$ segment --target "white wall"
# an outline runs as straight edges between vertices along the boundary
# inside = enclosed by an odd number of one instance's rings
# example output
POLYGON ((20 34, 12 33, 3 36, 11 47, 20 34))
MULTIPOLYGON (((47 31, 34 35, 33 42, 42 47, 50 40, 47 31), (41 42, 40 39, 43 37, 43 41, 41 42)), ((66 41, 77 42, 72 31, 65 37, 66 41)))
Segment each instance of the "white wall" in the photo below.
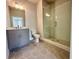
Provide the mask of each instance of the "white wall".
POLYGON ((6 25, 7 23, 6 27, 10 27, 10 20, 9 9, 7 3, 6 5, 6 25))
POLYGON ((37 30, 39 34, 40 32, 40 34, 43 38, 43 11, 42 0, 39 0, 38 4, 37 5, 37 30))
POLYGON ((71 26, 71 2, 66 0, 62 0, 60 1, 56 1, 55 6, 55 18, 57 19, 55 19, 57 22, 57 24, 55 32, 56 38, 62 40, 70 41, 70 36, 71 30, 70 32, 71 28, 70 30, 71 26))
MULTIPOLYGON (((18 1, 19 4, 25 3, 23 5, 25 8, 25 23, 26 27, 30 28, 33 32, 36 32, 37 31, 36 26, 37 14, 37 10, 36 12, 37 8, 36 10, 36 5, 30 2, 26 1, 24 1, 24 0, 20 2, 19 0, 18 1)), ((9 3, 11 4, 8 4, 6 8, 7 8, 6 12, 7 10, 7 20, 6 18, 7 22, 6 20, 7 23, 7 27, 10 27, 11 23, 10 25, 10 19, 9 12, 8 5, 11 5, 13 3, 9 3)), ((14 5, 12 5, 12 6, 13 6, 14 5)))

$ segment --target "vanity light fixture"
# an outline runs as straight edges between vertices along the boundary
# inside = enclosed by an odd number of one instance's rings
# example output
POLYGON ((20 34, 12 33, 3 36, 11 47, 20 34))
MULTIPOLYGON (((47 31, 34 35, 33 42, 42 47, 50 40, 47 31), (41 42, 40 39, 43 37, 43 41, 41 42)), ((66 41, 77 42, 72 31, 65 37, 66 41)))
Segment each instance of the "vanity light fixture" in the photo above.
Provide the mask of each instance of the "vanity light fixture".
POLYGON ((15 4, 15 8, 23 10, 24 8, 21 6, 17 4, 15 4))
POLYGON ((15 1, 15 8, 23 10, 25 8, 23 6, 18 3, 18 1, 15 1))

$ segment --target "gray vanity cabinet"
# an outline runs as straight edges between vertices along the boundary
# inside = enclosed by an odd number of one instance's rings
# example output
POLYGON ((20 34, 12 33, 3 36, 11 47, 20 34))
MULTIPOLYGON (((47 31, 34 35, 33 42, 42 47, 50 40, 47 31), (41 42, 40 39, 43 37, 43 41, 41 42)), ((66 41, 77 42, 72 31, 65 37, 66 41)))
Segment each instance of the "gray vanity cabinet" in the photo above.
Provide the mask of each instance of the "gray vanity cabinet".
POLYGON ((31 35, 30 37, 31 33, 29 32, 32 32, 28 29, 18 29, 14 30, 7 30, 7 36, 8 42, 9 50, 11 50, 21 47, 30 43, 32 41, 30 39, 31 35))

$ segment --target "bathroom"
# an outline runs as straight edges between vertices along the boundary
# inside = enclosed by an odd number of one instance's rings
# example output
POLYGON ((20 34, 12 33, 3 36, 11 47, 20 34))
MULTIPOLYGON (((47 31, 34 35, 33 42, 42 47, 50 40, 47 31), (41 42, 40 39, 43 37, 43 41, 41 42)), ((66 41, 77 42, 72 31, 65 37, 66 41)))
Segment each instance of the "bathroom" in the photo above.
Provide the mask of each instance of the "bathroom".
MULTIPOLYGON (((29 0, 7 0, 7 6, 6 4, 7 11, 6 9, 7 13, 7 21, 6 19, 7 26, 6 26, 8 31, 19 30, 23 30, 24 35, 21 31, 21 33, 19 31, 19 34, 21 34, 24 36, 22 37, 29 38, 29 40, 28 40, 26 40, 23 38, 19 45, 23 46, 27 44, 25 43, 29 43, 29 41, 30 40, 34 40, 33 39, 32 35, 34 35, 36 39, 37 37, 38 39, 36 42, 39 42, 39 39, 40 37, 40 40, 46 42, 55 46, 61 49, 61 50, 63 49, 69 53, 70 49, 70 45, 71 33, 71 0, 38 0, 40 1, 36 0, 35 1, 29 0), (20 20, 18 20, 19 22, 18 26, 17 23, 15 20, 18 19, 20 20), (27 32, 26 30, 27 28, 27 32), (26 33, 28 34, 25 34, 26 33), (24 39, 24 42, 23 40, 24 39)), ((12 32, 11 33, 11 34, 9 34, 10 37, 12 37, 15 35, 12 35, 12 32), (10 35, 11 35, 13 36, 11 36, 10 35)), ((12 39, 11 42, 13 42, 12 39)), ((16 42, 18 41, 16 40, 15 40, 16 42)), ((17 42, 16 45, 18 45, 17 42)), ((19 36, 20 38, 20 35, 19 36)), ((68 55, 69 57, 69 54, 68 55)))

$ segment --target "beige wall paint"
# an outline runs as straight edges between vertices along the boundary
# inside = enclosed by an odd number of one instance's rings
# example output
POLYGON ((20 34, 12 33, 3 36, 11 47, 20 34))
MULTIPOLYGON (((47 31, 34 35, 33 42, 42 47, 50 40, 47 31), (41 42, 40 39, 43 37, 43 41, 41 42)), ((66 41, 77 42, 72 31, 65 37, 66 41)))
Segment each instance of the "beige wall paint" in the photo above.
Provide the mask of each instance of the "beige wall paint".
POLYGON ((62 1, 56 1, 55 6, 55 18, 57 19, 55 19, 57 23, 56 29, 55 32, 56 37, 55 35, 56 38, 61 40, 70 41, 70 37, 71 29, 71 1, 66 1, 68 0, 64 1, 63 0, 63 4, 62 1))
POLYGON ((43 11, 42 0, 39 0, 38 4, 37 5, 37 30, 39 34, 40 32, 40 34, 43 38, 43 11))
POLYGON ((37 12, 36 5, 29 2, 26 4, 25 14, 26 16, 25 15, 26 20, 25 24, 26 22, 26 27, 30 28, 33 32, 37 32, 37 12))
MULTIPOLYGON (((18 0, 18 2, 21 6, 23 2, 24 4, 23 5, 25 8, 25 24, 27 28, 29 28, 34 32, 38 31, 37 30, 36 28, 37 24, 36 25, 37 15, 36 17, 37 13, 36 9, 37 11, 36 6, 36 5, 30 2, 23 0, 24 1, 21 0, 21 2, 18 0)), ((7 22, 6 20, 7 24, 7 27, 10 27, 11 24, 10 21, 9 8, 7 7, 13 3, 7 4, 7 5, 6 9, 7 8, 6 12, 7 10, 7 22)))

